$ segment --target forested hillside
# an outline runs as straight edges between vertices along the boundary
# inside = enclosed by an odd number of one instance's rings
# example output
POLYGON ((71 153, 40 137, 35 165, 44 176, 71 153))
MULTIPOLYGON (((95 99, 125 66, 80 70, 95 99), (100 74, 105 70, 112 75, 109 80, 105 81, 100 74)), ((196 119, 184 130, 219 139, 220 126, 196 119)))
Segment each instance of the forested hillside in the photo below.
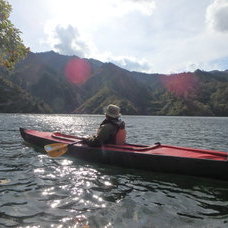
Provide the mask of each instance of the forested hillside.
POLYGON ((35 98, 30 94, 10 81, 0 76, 0 112, 3 113, 51 113, 53 112, 51 108, 46 104, 44 102, 37 98, 35 98))
POLYGON ((26 59, 19 63, 11 73, 5 74, 0 83, 0 93, 4 95, 9 88, 9 79, 11 82, 11 88, 16 88, 13 93, 7 93, 7 101, 1 101, 0 112, 34 112, 75 113, 102 114, 104 106, 110 103, 120 105, 123 114, 146 115, 181 115, 214 116, 228 116, 228 71, 218 71, 206 72, 198 70, 194 72, 190 72, 170 75, 152 74, 147 74, 136 72, 130 72, 119 67, 111 63, 105 63, 92 59, 80 59, 75 56, 64 56, 51 51, 44 53, 30 53, 26 59), (33 106, 27 103, 22 101, 25 97, 33 103, 33 106), (17 106, 20 99, 25 106, 17 106), (32 107, 40 107, 37 109, 32 107))

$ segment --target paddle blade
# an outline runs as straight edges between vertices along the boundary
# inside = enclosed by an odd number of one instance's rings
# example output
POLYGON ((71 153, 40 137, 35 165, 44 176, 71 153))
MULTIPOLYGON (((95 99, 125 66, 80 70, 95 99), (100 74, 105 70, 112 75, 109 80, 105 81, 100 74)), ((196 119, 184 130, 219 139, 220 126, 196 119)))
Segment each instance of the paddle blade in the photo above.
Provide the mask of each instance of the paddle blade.
POLYGON ((53 144, 49 144, 44 146, 45 151, 48 152, 55 150, 62 149, 60 148, 64 148, 68 145, 67 144, 61 143, 55 143, 53 144))
POLYGON ((56 144, 51 144, 44 146, 45 151, 47 152, 49 156, 54 157, 58 157, 66 153, 68 149, 68 144, 58 143, 54 143, 56 144))
POLYGON ((48 152, 48 156, 53 157, 58 157, 66 153, 68 149, 67 147, 64 148, 52 151, 50 151, 48 152))

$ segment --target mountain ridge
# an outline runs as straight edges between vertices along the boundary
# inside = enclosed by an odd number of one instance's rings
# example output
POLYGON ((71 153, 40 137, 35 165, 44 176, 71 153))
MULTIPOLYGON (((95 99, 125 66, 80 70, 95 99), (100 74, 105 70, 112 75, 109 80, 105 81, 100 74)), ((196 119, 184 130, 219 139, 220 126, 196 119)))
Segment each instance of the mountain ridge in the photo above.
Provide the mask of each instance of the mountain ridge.
MULTIPOLYGON (((5 80, 9 80, 13 83, 20 87, 36 99, 38 99, 51 109, 53 113, 72 113, 103 114, 103 107, 110 103, 114 103, 121 106, 122 114, 147 115, 185 115, 228 116, 228 71, 212 71, 208 72, 199 70, 170 75, 160 74, 149 74, 126 70, 119 67, 112 63, 102 63, 101 61, 93 59, 81 59, 76 56, 65 56, 52 51, 40 53, 30 53, 24 60, 17 64, 14 71, 4 75, 5 80), (71 67, 77 65, 77 61, 83 61, 87 63, 89 75, 87 79, 81 83, 76 84, 70 81, 71 77, 67 77, 66 73, 66 69, 71 61, 76 61, 71 67)), ((83 68, 73 68, 74 71, 79 71, 84 69, 83 68)), ((73 76, 76 77, 78 72, 73 72, 73 76)))

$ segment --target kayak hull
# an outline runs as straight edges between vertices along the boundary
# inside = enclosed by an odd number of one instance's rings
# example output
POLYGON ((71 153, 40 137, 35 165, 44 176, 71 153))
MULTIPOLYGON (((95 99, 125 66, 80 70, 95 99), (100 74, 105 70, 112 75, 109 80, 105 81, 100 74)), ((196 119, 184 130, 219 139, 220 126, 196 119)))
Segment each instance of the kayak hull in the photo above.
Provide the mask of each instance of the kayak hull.
POLYGON ((42 147, 48 144, 57 143, 64 143, 69 144, 77 140, 79 143, 69 147, 68 154, 77 157, 77 158, 91 162, 96 162, 129 168, 146 170, 187 175, 211 178, 224 180, 228 180, 228 171, 227 152, 216 151, 177 147, 157 144, 159 145, 150 146, 127 144, 122 146, 112 145, 108 145, 101 147, 90 147, 86 145, 80 144, 80 140, 76 137, 63 135, 59 133, 43 132, 28 130, 21 128, 20 130, 22 138, 29 143, 42 147), (179 156, 175 155, 179 152, 179 156))

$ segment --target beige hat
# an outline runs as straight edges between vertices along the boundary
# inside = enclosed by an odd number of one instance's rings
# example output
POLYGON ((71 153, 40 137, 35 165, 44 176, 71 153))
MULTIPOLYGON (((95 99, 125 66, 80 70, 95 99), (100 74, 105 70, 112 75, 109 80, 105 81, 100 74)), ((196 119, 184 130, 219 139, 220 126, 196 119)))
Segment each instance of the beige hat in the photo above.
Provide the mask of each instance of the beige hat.
POLYGON ((121 116, 120 111, 120 107, 119 107, 115 105, 111 104, 107 106, 105 111, 105 115, 106 115, 113 118, 119 118, 121 116))

